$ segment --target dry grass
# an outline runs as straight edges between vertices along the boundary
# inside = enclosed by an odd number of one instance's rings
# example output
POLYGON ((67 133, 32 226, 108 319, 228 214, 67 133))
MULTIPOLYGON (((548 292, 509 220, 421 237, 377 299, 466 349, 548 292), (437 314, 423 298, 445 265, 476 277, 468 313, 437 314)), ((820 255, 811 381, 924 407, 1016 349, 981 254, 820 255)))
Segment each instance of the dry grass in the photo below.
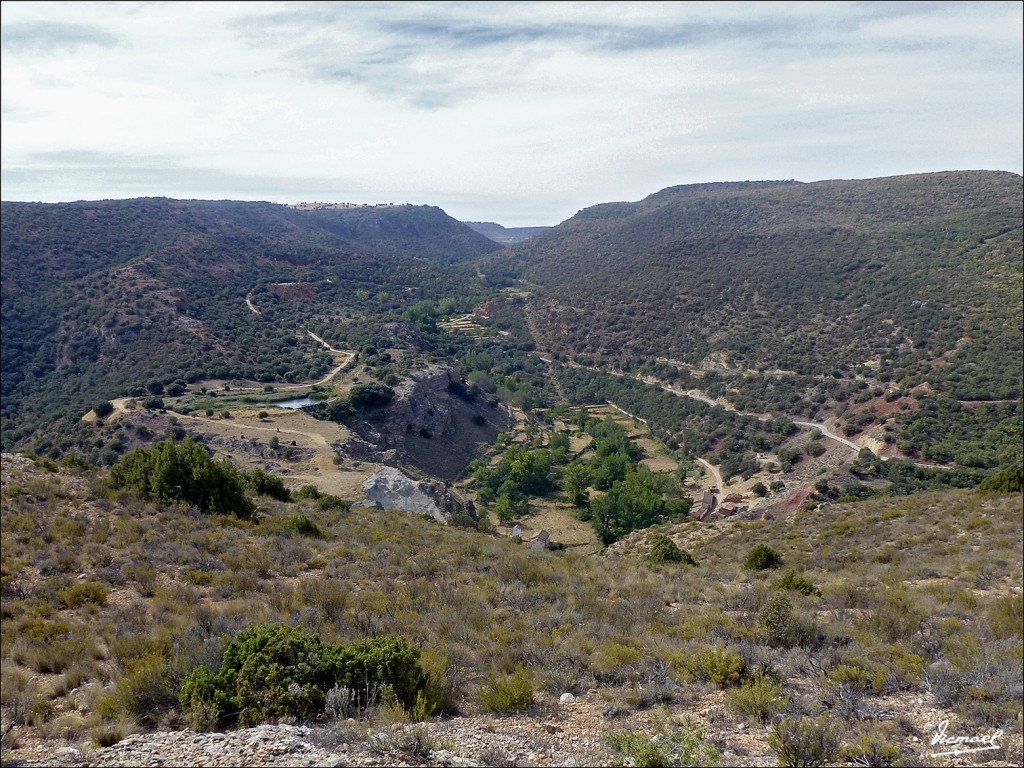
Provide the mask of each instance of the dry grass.
MULTIPOLYGON (((1020 706, 1021 499, 956 492, 825 507, 778 520, 669 524, 657 527, 694 555, 698 567, 649 566, 639 559, 654 530, 634 534, 603 556, 529 551, 504 538, 451 528, 405 514, 371 510, 323 510, 310 503, 261 502, 261 521, 254 523, 202 516, 192 510, 159 508, 113 493, 98 479, 5 462, 3 476, 3 707, 18 714, 21 728, 87 733, 108 741, 136 722, 152 725, 173 720, 176 682, 186 670, 213 657, 221 642, 246 626, 277 619, 318 632, 326 642, 350 642, 372 635, 398 634, 426 648, 453 701, 473 712, 480 683, 524 666, 542 692, 584 691, 598 684, 657 691, 679 702, 702 694, 709 673, 698 661, 714 648, 741 661, 738 682, 757 675, 781 683, 788 713, 813 713, 823 700, 865 719, 887 697, 932 695, 942 713, 983 725, 1012 723, 1020 706), (758 542, 778 549, 785 563, 821 589, 821 596, 787 593, 792 611, 767 633, 757 620, 780 572, 743 572, 743 556, 758 542), (287 519, 305 515, 328 535, 322 541, 289 533, 287 519), (98 718, 84 723, 68 716, 81 706, 98 718), (114 694, 95 693, 112 682, 114 694)), ((571 529, 557 527, 556 515, 572 516, 560 501, 545 501, 532 522, 570 544, 571 529)), ((625 693, 615 699, 624 707, 647 707, 647 697, 625 693)))

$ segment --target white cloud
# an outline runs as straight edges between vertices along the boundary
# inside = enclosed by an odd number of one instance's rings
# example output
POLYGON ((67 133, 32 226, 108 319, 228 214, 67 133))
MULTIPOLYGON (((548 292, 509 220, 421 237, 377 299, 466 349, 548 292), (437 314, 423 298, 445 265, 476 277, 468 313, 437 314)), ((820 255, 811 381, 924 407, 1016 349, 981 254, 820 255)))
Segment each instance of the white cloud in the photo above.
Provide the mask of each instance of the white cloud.
POLYGON ((3 4, 2 153, 4 199, 56 200, 145 194, 280 200, 303 198, 407 201, 440 205, 459 218, 516 224, 555 223, 585 206, 611 199, 634 199, 673 184, 750 178, 854 178, 960 168, 1022 169, 1021 5, 998 3, 277 3, 3 4))

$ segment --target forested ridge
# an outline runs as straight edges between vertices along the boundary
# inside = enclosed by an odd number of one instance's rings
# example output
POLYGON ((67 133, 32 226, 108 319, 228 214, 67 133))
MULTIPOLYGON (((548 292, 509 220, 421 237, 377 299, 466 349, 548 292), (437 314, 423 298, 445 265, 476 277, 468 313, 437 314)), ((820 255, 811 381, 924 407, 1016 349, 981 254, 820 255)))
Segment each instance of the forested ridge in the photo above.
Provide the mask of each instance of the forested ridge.
POLYGON ((150 382, 194 381, 206 377, 301 381, 325 373, 331 358, 305 334, 307 329, 338 339, 335 326, 358 324, 363 337, 379 332, 381 323, 412 305, 453 294, 471 302, 477 288, 463 262, 497 247, 434 207, 411 206, 306 212, 268 203, 145 199, 58 204, 2 203, 3 445, 8 448, 55 421, 76 419, 96 401, 121 395, 150 382))
MULTIPOLYGON (((402 348, 437 359, 456 359, 485 390, 525 408, 554 403, 553 379, 541 363, 522 354, 536 349, 563 362, 635 374, 732 402, 738 410, 794 418, 832 418, 847 436, 885 427, 878 437, 916 459, 990 469, 1020 462, 1024 294, 1021 176, 972 170, 853 181, 716 183, 670 187, 642 200, 594 206, 522 243, 503 248, 432 206, 396 206, 303 210, 267 203, 184 201, 157 198, 60 204, 2 203, 3 447, 30 446, 41 431, 59 435, 100 400, 208 379, 311 382, 328 372, 333 360, 308 330, 337 348, 368 350, 369 365, 390 365, 375 351, 402 348), (441 333, 440 322, 472 310, 492 330, 484 341, 441 333)), ((679 434, 686 424, 670 424, 665 435, 679 434)))
POLYGON ((730 400, 741 410, 810 417, 835 416, 849 436, 890 418, 885 437, 913 457, 985 467, 1020 461, 1024 291, 1021 176, 1000 172, 951 172, 854 181, 721 183, 672 187, 633 203, 609 203, 588 208, 550 231, 485 258, 482 270, 496 283, 525 285, 534 291, 526 310, 539 347, 562 359, 600 368, 631 371, 730 400))
POLYGON ((612 203, 587 209, 558 227, 491 257, 489 275, 521 278, 540 286, 532 306, 544 342, 552 351, 617 360, 665 357, 697 365, 718 352, 735 368, 824 376, 860 371, 910 386, 924 382, 959 399, 986 400, 1020 398, 1022 201, 1021 177, 1010 173, 962 172, 853 181, 714 184, 669 188, 636 203, 612 203))

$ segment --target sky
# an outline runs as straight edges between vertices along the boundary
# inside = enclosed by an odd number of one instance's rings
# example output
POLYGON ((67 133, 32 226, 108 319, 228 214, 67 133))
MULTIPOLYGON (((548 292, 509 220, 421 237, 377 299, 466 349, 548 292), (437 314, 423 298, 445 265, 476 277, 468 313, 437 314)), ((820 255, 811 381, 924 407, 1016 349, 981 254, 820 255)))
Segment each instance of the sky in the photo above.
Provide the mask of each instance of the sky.
POLYGON ((2 199, 50 202, 154 196, 197 199, 435 204, 462 221, 493 221, 508 226, 554 225, 597 203, 638 199, 677 184, 764 179, 853 179, 948 170, 987 169, 1022 173, 1024 6, 1021 2, 784 2, 578 2, 81 3, 7 2, 0 4, 0 192, 2 199))

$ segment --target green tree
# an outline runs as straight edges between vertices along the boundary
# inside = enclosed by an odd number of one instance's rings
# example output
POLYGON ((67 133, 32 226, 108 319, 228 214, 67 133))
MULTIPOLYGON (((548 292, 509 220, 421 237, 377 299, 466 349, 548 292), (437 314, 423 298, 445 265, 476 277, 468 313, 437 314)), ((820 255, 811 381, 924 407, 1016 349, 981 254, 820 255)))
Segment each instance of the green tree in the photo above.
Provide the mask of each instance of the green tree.
POLYGON ((214 461, 204 447, 188 437, 179 444, 173 438, 155 444, 149 448, 137 448, 120 459, 111 469, 111 481, 115 488, 129 488, 143 498, 165 503, 180 501, 193 505, 205 513, 230 514, 242 518, 251 518, 255 512, 255 504, 246 496, 243 477, 233 464, 225 460, 214 461))
POLYGON ((585 464, 577 461, 570 464, 566 467, 563 479, 564 490, 569 502, 579 508, 585 507, 589 502, 588 488, 590 483, 590 474, 585 464))

